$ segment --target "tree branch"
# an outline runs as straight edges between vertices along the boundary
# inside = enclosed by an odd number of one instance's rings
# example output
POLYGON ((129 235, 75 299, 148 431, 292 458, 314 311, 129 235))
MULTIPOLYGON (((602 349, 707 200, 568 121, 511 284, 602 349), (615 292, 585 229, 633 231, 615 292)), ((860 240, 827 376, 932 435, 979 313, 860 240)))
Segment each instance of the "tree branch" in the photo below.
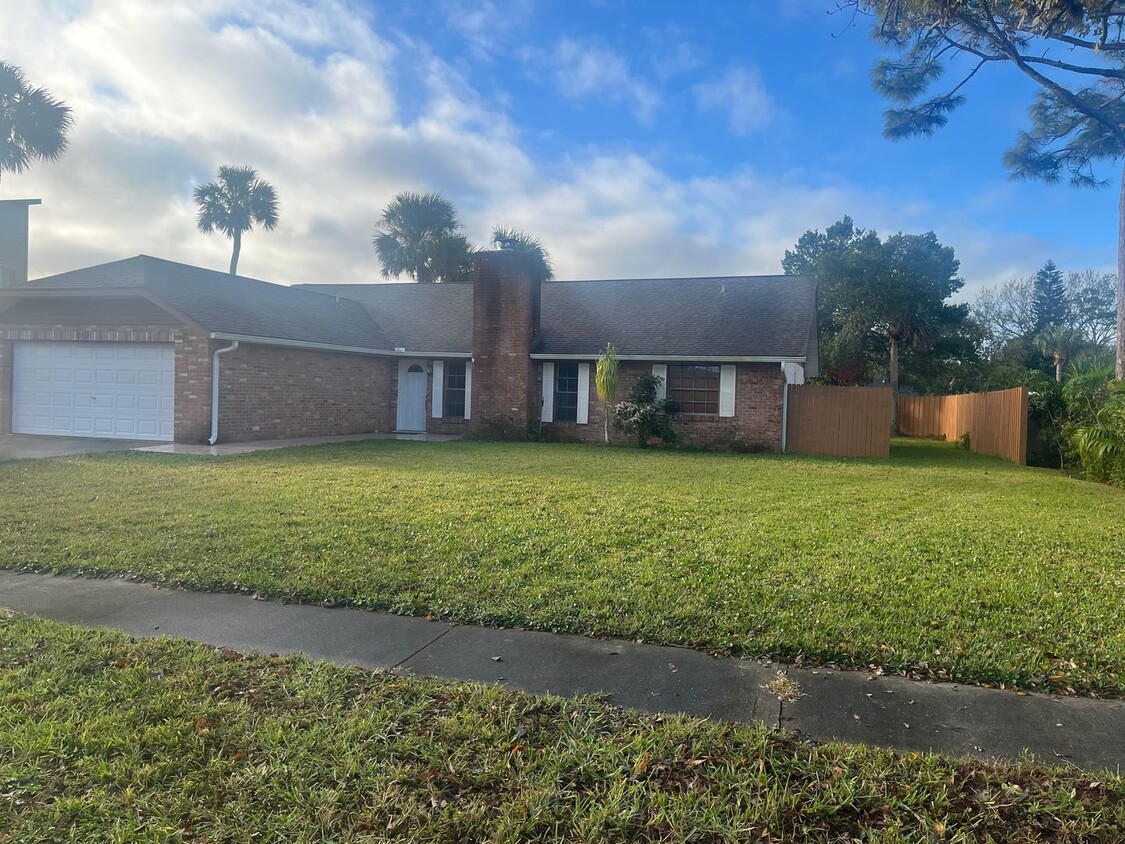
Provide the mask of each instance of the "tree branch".
POLYGON ((986 13, 989 29, 983 30, 966 15, 961 15, 960 20, 970 29, 979 33, 1010 58, 1020 70, 1044 87, 1051 91, 1073 108, 1104 127, 1111 133, 1121 146, 1125 148, 1125 130, 1120 126, 1107 119, 1066 88, 1031 67, 1009 41, 995 21, 989 0, 982 0, 982 6, 986 13))

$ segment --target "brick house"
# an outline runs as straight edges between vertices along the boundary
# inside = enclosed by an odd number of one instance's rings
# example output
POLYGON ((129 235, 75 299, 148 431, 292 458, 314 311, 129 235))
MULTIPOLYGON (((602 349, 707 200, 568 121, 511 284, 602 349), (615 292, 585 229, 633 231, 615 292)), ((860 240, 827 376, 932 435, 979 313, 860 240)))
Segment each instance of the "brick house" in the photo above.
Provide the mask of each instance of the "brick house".
POLYGON ((604 409, 596 395, 593 373, 598 352, 612 341, 621 358, 619 398, 642 373, 661 375, 667 394, 681 403, 676 427, 686 443, 712 448, 736 441, 780 451, 787 385, 817 374, 816 280, 794 276, 533 282, 526 257, 508 251, 478 253, 471 283, 432 284, 278 285, 143 256, 27 281, 27 202, 4 201, 0 209, 0 432, 154 440, 194 443, 389 431, 522 437, 536 419, 548 439, 601 441, 604 409))

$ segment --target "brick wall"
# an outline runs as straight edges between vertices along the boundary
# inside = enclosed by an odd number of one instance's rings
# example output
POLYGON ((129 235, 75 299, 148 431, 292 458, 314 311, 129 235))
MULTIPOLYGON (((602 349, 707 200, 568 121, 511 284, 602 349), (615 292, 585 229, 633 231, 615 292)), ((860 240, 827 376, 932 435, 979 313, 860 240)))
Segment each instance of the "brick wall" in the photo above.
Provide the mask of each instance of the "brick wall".
POLYGON ((539 398, 529 357, 533 322, 531 263, 529 256, 517 252, 493 251, 474 255, 473 306, 473 379, 471 419, 466 427, 472 434, 494 437, 525 437, 529 420, 538 414, 539 398))
POLYGON ((220 442, 390 431, 395 427, 391 404, 392 373, 398 361, 383 358, 248 344, 244 344, 234 352, 220 356, 220 383, 219 422, 220 442))
POLYGON ((0 433, 10 433, 12 416, 12 345, 16 341, 146 342, 146 343, 175 343, 174 437, 177 442, 200 442, 208 438, 210 430, 210 406, 211 372, 207 337, 190 329, 159 325, 58 324, 54 325, 7 325, 0 325, 0 433))
MULTIPOLYGON (((736 366, 735 417, 676 414, 674 424, 683 444, 695 447, 717 449, 730 448, 737 432, 746 446, 775 451, 780 451, 784 379, 779 364, 742 364, 736 366)), ((552 422, 543 424, 544 436, 552 440, 587 442, 604 442, 604 408, 596 392, 593 361, 591 361, 589 424, 552 422)), ((627 361, 620 364, 616 402, 626 399, 633 384, 638 377, 653 372, 651 363, 627 361)), ((611 421, 609 430, 611 443, 621 445, 633 444, 632 437, 614 428, 611 421)), ((541 402, 542 388, 542 365, 537 365, 534 387, 541 402)))

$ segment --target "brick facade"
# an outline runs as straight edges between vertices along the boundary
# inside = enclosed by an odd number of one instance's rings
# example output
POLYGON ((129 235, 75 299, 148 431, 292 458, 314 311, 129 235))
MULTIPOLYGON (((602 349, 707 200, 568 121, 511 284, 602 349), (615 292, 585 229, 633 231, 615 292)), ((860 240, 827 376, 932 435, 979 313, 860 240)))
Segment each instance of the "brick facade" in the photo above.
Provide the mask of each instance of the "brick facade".
MULTIPOLYGON (((732 418, 707 415, 677 414, 674 418, 674 425, 684 445, 712 449, 730 448, 736 445, 780 452, 784 378, 779 364, 739 363, 736 369, 735 396, 735 414, 732 418)), ((588 425, 566 422, 543 423, 544 438, 554 440, 599 443, 604 441, 605 410, 595 390, 594 360, 590 360, 591 369, 588 425)), ((616 401, 624 400, 638 377, 652 372, 652 363, 625 361, 620 364, 616 401)), ((614 428, 611 421, 609 429, 611 444, 632 445, 632 437, 614 428)), ((542 396, 542 364, 536 366, 535 387, 542 396)))
POLYGON ((526 438, 529 420, 538 415, 539 395, 530 358, 534 315, 530 256, 516 252, 492 251, 479 253, 474 257, 473 304, 473 379, 471 419, 467 426, 469 433, 490 438, 526 438))
MULTIPOLYGON (((242 344, 236 351, 220 356, 219 434, 223 442, 393 431, 392 400, 392 373, 398 361, 374 356, 325 352, 273 346, 242 344)), ((219 342, 217 349, 230 345, 219 342)))
POLYGON ((211 374, 207 337, 190 328, 159 325, 56 324, 52 325, 0 325, 0 433, 10 433, 12 422, 12 396, 13 344, 17 341, 139 342, 175 344, 174 435, 177 442, 201 442, 209 437, 211 374))

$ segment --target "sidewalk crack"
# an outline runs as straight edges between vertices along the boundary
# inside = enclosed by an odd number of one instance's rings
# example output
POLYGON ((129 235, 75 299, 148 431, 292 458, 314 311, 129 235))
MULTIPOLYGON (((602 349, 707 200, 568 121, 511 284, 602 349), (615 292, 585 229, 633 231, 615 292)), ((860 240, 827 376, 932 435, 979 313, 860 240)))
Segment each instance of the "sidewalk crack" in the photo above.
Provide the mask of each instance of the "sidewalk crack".
POLYGON ((390 667, 389 671, 394 671, 420 654, 457 628, 462 625, 458 624, 453 624, 444 631, 429 641, 424 644, 415 651, 390 667))

